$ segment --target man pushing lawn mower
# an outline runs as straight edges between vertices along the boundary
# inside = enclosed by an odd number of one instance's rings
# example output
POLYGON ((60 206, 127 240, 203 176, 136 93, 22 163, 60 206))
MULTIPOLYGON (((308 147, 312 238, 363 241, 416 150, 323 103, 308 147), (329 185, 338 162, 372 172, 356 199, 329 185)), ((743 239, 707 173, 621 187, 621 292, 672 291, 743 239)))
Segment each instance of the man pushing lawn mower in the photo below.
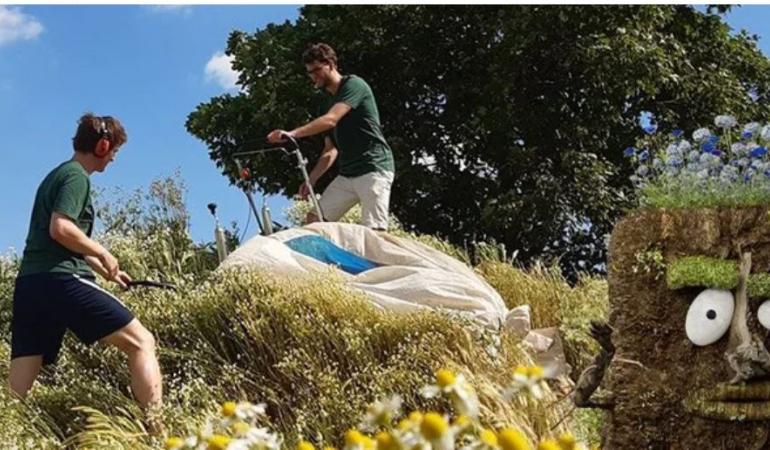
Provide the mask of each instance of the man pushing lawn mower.
MULTIPOLYGON (((333 49, 325 43, 310 45, 303 55, 305 68, 315 87, 328 92, 320 109, 318 118, 291 131, 277 129, 268 134, 267 140, 272 143, 280 143, 288 137, 301 138, 324 133, 324 151, 309 176, 311 186, 338 160, 339 164, 339 174, 325 190, 320 200, 321 210, 325 220, 336 221, 357 203, 361 203, 362 211, 361 224, 373 229, 386 230, 388 226, 389 200, 394 174, 394 164, 392 152, 382 133, 378 110, 372 90, 364 80, 355 75, 341 75, 337 67, 337 57, 333 49)), ((306 199, 311 189, 303 182, 299 189, 300 198, 306 199)), ((317 221, 318 217, 311 211, 306 219, 307 223, 317 221)))
MULTIPOLYGON (((95 216, 90 194, 91 186, 89 176, 94 172, 103 172, 114 159, 119 149, 127 140, 126 132, 118 120, 110 116, 98 117, 88 113, 81 117, 73 140, 74 154, 72 159, 59 165, 44 178, 36 193, 27 240, 14 291, 12 321, 12 350, 9 380, 10 390, 23 399, 36 379, 43 365, 55 364, 65 331, 69 329, 85 344, 101 343, 115 346, 127 355, 133 393, 141 407, 156 409, 161 403, 162 391, 161 374, 155 352, 154 337, 117 298, 95 283, 94 271, 125 288, 133 281, 120 267, 117 259, 101 245, 90 238, 95 216)), ((160 431, 157 418, 150 417, 151 431, 160 431)))

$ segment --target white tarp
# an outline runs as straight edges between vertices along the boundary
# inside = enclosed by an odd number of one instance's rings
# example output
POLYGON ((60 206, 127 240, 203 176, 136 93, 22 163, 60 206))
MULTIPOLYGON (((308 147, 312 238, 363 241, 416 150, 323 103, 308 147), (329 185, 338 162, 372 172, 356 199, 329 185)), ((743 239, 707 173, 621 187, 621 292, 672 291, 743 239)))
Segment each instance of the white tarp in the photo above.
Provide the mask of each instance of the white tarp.
POLYGON ((330 265, 295 251, 282 243, 296 237, 315 234, 325 237, 338 246, 380 265, 355 275, 336 269, 349 285, 365 292, 375 305, 388 310, 406 312, 427 307, 457 313, 471 317, 492 328, 503 326, 525 335, 530 331, 529 308, 525 306, 508 310, 499 294, 467 265, 443 253, 416 241, 374 231, 360 225, 340 223, 314 223, 304 227, 278 232, 268 236, 255 236, 229 255, 219 267, 224 270, 235 267, 253 267, 288 275, 305 272, 330 270, 330 265))

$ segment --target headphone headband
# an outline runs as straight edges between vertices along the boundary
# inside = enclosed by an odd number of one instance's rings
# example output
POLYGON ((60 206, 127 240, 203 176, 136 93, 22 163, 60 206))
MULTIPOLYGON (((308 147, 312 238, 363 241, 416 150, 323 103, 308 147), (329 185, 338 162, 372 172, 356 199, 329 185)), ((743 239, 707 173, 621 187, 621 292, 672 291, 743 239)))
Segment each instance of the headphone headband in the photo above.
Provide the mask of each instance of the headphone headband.
POLYGON ((98 118, 99 122, 99 125, 97 130, 100 139, 105 139, 109 140, 111 137, 111 133, 107 127, 106 120, 106 119, 111 118, 108 116, 104 116, 106 117, 100 117, 98 118))

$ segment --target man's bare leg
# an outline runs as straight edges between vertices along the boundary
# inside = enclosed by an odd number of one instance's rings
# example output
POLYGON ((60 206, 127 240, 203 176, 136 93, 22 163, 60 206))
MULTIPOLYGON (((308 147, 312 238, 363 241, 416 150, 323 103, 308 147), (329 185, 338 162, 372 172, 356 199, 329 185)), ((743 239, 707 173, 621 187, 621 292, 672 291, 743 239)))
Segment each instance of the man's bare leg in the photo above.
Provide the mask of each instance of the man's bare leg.
POLYGON ((160 404, 162 400, 162 378, 155 351, 155 340, 153 335, 135 318, 126 326, 102 339, 103 343, 115 346, 127 355, 131 381, 132 390, 140 406, 146 409, 160 404))
POLYGON ((37 377, 43 365, 43 355, 35 355, 33 356, 23 356, 12 359, 9 374, 9 386, 12 392, 21 399, 24 399, 37 377))

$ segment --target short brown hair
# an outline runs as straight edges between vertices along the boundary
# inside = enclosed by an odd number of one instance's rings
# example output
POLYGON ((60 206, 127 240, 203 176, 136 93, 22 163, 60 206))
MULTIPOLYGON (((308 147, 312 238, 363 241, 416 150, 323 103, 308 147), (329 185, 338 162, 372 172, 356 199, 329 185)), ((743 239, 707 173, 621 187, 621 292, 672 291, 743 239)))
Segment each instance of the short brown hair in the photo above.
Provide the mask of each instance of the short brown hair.
POLYGON ((125 130, 119 120, 110 116, 95 116, 93 113, 87 112, 78 120, 78 126, 76 134, 73 138, 73 147, 75 151, 83 153, 93 152, 98 141, 103 138, 107 139, 110 143, 110 148, 114 149, 119 147, 127 141, 127 135, 125 130))
POLYGON ((315 62, 330 64, 333 67, 337 68, 337 56, 333 48, 327 44, 323 43, 316 43, 307 47, 302 56, 304 64, 309 64, 315 62))

